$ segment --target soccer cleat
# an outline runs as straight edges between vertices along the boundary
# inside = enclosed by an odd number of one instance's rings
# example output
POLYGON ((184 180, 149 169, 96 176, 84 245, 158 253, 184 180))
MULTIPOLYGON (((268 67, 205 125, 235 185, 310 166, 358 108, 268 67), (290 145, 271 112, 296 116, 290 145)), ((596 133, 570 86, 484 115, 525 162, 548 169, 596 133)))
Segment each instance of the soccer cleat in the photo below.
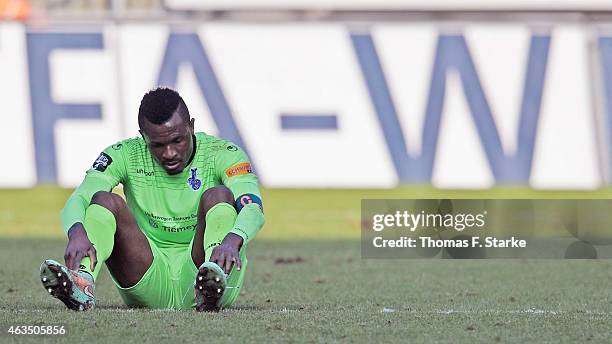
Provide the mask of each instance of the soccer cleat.
POLYGON ((95 289, 93 279, 89 273, 70 270, 65 266, 53 260, 45 260, 41 265, 40 270, 41 282, 49 294, 63 302, 69 309, 77 311, 82 311, 90 309, 95 306, 94 289, 95 289))
POLYGON ((194 288, 195 292, 196 311, 200 312, 204 311, 211 312, 218 312, 221 308, 220 303, 226 288, 226 277, 222 269, 215 262, 205 262, 200 267, 197 274, 194 288))

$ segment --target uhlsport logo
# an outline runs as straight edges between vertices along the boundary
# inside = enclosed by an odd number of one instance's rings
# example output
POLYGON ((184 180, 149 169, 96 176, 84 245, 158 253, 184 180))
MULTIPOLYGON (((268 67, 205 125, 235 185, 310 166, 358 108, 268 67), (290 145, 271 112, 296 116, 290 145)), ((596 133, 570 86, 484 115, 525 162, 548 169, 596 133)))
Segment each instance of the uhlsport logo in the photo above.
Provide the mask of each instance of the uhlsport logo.
POLYGON ((187 182, 193 190, 199 190, 199 187, 200 189, 202 183, 200 179, 197 179, 197 168, 193 168, 192 170, 191 168, 191 175, 187 182))

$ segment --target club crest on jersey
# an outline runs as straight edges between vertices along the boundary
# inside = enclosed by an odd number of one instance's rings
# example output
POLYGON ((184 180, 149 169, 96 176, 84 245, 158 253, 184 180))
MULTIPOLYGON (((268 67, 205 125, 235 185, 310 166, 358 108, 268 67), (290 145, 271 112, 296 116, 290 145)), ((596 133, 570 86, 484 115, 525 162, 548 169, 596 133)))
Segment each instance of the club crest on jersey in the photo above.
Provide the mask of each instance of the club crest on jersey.
POLYGON ((187 182, 190 187, 194 190, 198 190, 201 187, 202 183, 200 179, 197 179, 197 168, 193 168, 192 170, 191 168, 191 175, 187 182))
POLYGON ((112 163, 112 158, 107 154, 103 152, 102 152, 93 164, 92 167, 94 169, 101 172, 104 172, 108 166, 112 163))

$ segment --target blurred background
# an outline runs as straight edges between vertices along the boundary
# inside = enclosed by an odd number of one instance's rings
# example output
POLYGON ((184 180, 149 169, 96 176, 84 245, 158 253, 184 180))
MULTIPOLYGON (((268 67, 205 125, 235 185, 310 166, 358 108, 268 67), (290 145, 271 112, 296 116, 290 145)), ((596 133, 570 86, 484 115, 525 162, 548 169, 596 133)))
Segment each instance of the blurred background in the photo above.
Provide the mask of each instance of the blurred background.
MULTIPOLYGON (((235 0, 231 1, 161 0, 0 0, 0 101, 2 105, 2 133, 0 141, 1 232, 28 233, 57 225, 57 213, 71 189, 78 184, 101 150, 119 140, 138 135, 136 115, 142 94, 160 84, 178 89, 196 120, 196 129, 231 140, 247 149, 269 198, 282 208, 295 203, 296 216, 305 216, 299 202, 309 202, 321 212, 320 200, 341 197, 326 215, 313 210, 315 221, 329 220, 330 231, 341 232, 344 227, 358 231, 360 198, 391 197, 408 198, 453 195, 465 195, 473 190, 491 190, 474 194, 485 198, 495 191, 499 197, 540 197, 544 189, 560 197, 582 192, 583 197, 606 197, 611 174, 612 86, 612 2, 599 0, 530 1, 480 0, 381 0, 235 0), (26 208, 22 226, 15 196, 26 202, 52 197, 38 207, 50 213, 41 224, 32 224, 26 208)), ((309 228, 326 227, 320 223, 308 223, 309 228)))

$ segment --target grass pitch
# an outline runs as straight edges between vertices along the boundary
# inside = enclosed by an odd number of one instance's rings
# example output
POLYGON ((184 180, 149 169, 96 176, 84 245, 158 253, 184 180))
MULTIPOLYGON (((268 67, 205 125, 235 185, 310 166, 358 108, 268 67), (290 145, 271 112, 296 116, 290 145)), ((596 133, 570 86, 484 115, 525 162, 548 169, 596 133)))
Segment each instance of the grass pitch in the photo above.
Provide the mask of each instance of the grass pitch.
POLYGON ((0 333, 0 342, 168 342, 403 342, 482 343, 499 342, 573 342, 610 343, 612 339, 612 261, 522 260, 361 260, 359 240, 359 199, 364 198, 472 197, 543 198, 609 198, 610 191, 591 193, 541 193, 523 190, 503 190, 483 192, 434 191, 424 188, 385 190, 264 190, 268 224, 249 248, 249 269, 243 292, 235 307, 216 314, 203 314, 187 311, 128 309, 124 307, 106 271, 100 276, 96 292, 98 307, 91 312, 79 313, 66 310, 60 302, 48 296, 38 280, 38 267, 44 258, 61 259, 66 244, 58 220, 58 211, 70 191, 53 188, 38 188, 31 190, 0 190, 0 284, 0 326, 10 325, 64 324, 69 332, 65 337, 18 337, 0 333))

